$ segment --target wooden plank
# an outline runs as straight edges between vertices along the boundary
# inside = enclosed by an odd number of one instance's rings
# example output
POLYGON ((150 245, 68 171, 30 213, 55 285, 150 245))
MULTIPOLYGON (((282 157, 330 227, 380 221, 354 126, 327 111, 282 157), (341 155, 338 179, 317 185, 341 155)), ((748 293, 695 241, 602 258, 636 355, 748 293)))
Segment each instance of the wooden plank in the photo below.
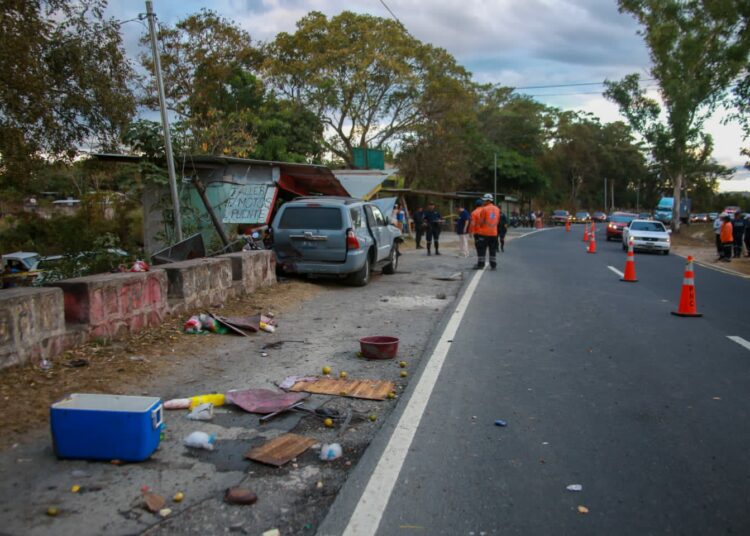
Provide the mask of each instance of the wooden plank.
POLYGON ((252 449, 243 456, 246 458, 258 462, 279 467, 300 455, 316 443, 316 440, 295 434, 287 433, 269 441, 258 447, 252 449))
POLYGON ((298 382, 291 389, 292 391, 331 395, 374 400, 383 400, 387 397, 388 393, 395 389, 394 383, 390 381, 372 380, 350 380, 327 378, 323 378, 313 382, 298 382))

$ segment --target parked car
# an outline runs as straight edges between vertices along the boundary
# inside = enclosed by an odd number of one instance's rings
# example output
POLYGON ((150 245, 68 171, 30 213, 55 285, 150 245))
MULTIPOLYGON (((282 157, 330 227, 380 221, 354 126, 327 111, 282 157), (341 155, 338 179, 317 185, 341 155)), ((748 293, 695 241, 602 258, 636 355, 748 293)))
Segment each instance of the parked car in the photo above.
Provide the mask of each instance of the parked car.
POLYGON ((711 222, 715 221, 718 217, 719 216, 718 212, 710 212, 708 215, 709 219, 711 222))
POLYGON ((572 221, 575 223, 590 223, 591 221, 591 215, 587 212, 576 212, 574 217, 572 221))
POLYGON ((654 219, 651 213, 639 213, 637 219, 648 220, 654 219))
POLYGON ((597 211, 593 213, 592 218, 593 221, 602 223, 607 221, 607 214, 603 212, 599 211, 597 211))
POLYGON ((555 210, 552 214, 551 219, 552 225, 564 225, 571 220, 571 216, 569 212, 565 210, 555 210))
POLYGON ((636 219, 631 222, 628 227, 624 228, 622 236, 622 244, 623 250, 627 250, 629 239, 633 241, 634 250, 658 251, 665 255, 669 254, 671 243, 670 233, 661 222, 657 221, 641 220, 636 219))
POLYGON ((691 214, 691 215, 690 219, 691 223, 705 223, 709 222, 709 219, 708 214, 702 213, 699 213, 695 214, 691 214))
POLYGON ((732 219, 733 217, 735 212, 741 212, 741 208, 738 206, 728 206, 724 208, 723 212, 730 216, 732 219))
POLYGON ((386 274, 392 274, 397 270, 399 254, 398 247, 402 239, 401 231, 390 223, 375 203, 342 197, 301 197, 286 203, 279 208, 272 225, 273 247, 279 268, 284 272, 344 278, 356 287, 368 284, 372 269, 379 268, 386 274))
POLYGON ((629 223, 638 217, 634 213, 616 212, 609 215, 609 222, 606 228, 606 240, 609 241, 613 239, 622 239, 623 229, 629 225, 629 223))
POLYGON ((0 288, 6 288, 30 285, 39 274, 38 267, 41 257, 37 252, 28 252, 18 251, 11 253, 2 255, 0 265, 0 288))

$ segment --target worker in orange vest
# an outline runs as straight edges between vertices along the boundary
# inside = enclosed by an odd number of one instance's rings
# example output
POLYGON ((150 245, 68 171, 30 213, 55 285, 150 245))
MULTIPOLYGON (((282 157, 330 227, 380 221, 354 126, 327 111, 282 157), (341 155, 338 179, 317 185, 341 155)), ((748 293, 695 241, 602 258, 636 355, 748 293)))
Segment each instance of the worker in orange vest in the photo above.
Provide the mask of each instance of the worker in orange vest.
POLYGON ((471 212, 470 216, 469 229, 469 233, 473 235, 475 242, 475 248, 477 251, 477 256, 479 253, 476 229, 479 221, 479 216, 483 208, 483 202, 481 199, 477 199, 475 203, 476 208, 471 212))
POLYGON ((497 264, 496 258, 498 247, 498 227, 500 216, 500 210, 494 205, 492 194, 486 194, 482 197, 483 205, 478 216, 478 223, 476 229, 474 230, 478 257, 477 263, 473 269, 483 269, 485 265, 485 261, 487 249, 489 249, 490 265, 491 270, 496 270, 497 264))
POLYGON ((720 259, 726 262, 731 262, 733 243, 733 227, 731 222, 731 218, 727 213, 723 217, 724 222, 721 227, 720 234, 720 239, 722 247, 722 255, 720 259))

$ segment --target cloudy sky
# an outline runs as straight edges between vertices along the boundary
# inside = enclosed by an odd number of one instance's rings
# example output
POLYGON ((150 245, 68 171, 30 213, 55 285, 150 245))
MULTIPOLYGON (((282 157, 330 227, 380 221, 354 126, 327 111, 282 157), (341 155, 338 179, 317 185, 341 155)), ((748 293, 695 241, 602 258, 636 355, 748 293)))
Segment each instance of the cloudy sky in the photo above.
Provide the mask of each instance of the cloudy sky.
MULTIPOLYGON (((512 86, 546 104, 566 109, 577 109, 592 112, 606 122, 620 119, 617 108, 601 96, 603 79, 617 79, 635 71, 648 80, 649 56, 642 40, 636 33, 639 28, 631 16, 618 13, 615 0, 384 0, 389 8, 416 38, 448 49, 481 83, 495 83, 512 86)), ((254 40, 270 40, 280 31, 293 31, 297 20, 313 9, 331 16, 346 10, 386 17, 392 16, 379 0, 154 0, 154 9, 160 22, 172 25, 180 19, 205 7, 215 11, 246 29, 254 40)), ((719 189, 750 191, 750 172, 741 168, 744 160, 739 151, 743 144, 741 129, 735 124, 722 125, 723 112, 718 112, 706 125, 715 140, 714 156, 720 163, 738 170, 733 179, 722 183, 719 189)), ((145 10, 145 2, 129 0, 110 0, 108 14, 120 20, 134 19, 145 10)), ((126 47, 134 60, 138 51, 138 38, 145 30, 144 24, 132 22, 123 25, 126 47)))

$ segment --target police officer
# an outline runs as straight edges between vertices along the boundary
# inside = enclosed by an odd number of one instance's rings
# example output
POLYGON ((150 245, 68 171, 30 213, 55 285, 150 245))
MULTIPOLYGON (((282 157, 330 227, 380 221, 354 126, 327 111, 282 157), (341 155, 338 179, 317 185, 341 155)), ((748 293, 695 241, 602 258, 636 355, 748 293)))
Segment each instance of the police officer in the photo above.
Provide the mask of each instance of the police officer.
POLYGON ((425 236, 426 240, 427 254, 431 256, 431 243, 434 239, 435 249, 435 254, 440 256, 439 247, 439 237, 441 230, 440 225, 443 221, 439 212, 437 211, 434 203, 429 203, 427 209, 424 213, 424 221, 426 225, 426 232, 425 236))
POLYGON ((500 250, 504 252, 505 237, 508 229, 508 220, 506 216, 502 211, 502 210, 499 206, 498 208, 500 212, 498 227, 498 236, 499 240, 500 250))
POLYGON ((477 265, 473 268, 478 269, 484 269, 487 249, 489 249, 490 265, 491 270, 495 270, 497 265, 496 257, 498 248, 498 229, 500 217, 500 212, 497 206, 493 205, 493 198, 492 194, 486 194, 482 197, 483 205, 478 216, 478 223, 475 230, 476 236, 476 244, 478 255, 477 265))
POLYGON ((734 215, 734 220, 732 221, 733 233, 733 248, 734 258, 739 258, 742 256, 743 240, 746 222, 743 216, 739 210, 737 210, 734 215))
POLYGON ((416 249, 422 249, 421 241, 425 230, 424 227, 424 211, 422 207, 418 207, 416 211, 413 215, 413 220, 414 224, 415 234, 416 249))

